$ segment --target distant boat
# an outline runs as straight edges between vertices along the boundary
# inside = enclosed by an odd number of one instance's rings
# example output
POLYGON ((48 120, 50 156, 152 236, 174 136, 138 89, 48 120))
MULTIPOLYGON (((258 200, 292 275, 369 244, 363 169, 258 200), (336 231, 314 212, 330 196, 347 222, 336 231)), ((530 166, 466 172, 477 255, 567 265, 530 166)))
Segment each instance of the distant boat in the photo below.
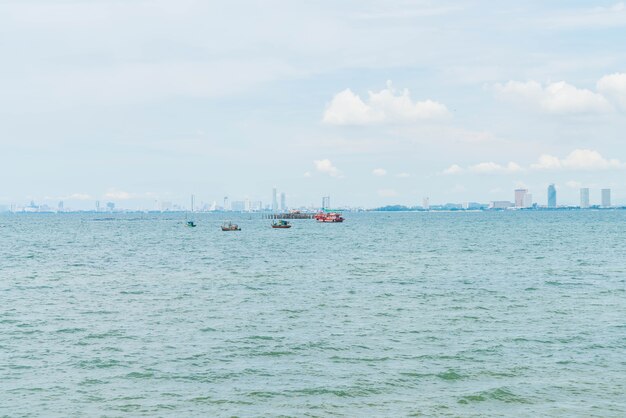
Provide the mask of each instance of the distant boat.
POLYGON ((186 224, 187 227, 195 227, 197 226, 194 221, 187 221, 186 224))
POLYGON ((345 220, 339 212, 318 212, 314 217, 318 222, 331 223, 340 223, 344 221, 345 220))
POLYGON ((291 228, 292 225, 288 222, 284 220, 279 220, 277 221, 272 223, 272 228, 280 229, 284 229, 291 228))
POLYGON ((221 227, 222 231, 241 231, 241 228, 236 224, 231 223, 233 222, 225 222, 221 227))

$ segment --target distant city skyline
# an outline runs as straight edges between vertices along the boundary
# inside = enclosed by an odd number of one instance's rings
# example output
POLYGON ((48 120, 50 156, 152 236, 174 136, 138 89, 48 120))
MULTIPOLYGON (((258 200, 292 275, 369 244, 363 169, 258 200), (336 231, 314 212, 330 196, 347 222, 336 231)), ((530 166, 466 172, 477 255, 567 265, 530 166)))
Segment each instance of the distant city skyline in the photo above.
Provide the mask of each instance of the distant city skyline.
MULTIPOLYGON (((429 197, 423 197, 421 205, 413 204, 399 206, 418 207, 427 210, 432 208, 475 209, 502 209, 559 208, 578 207, 584 209, 593 207, 607 208, 620 207, 625 205, 613 205, 610 188, 600 189, 599 202, 591 201, 589 188, 579 188, 579 201, 578 205, 566 204, 557 204, 557 189, 555 184, 550 184, 547 189, 547 200, 545 205, 534 201, 533 196, 528 189, 513 189, 513 201, 503 200, 493 200, 486 202, 479 199, 459 202, 450 201, 431 204, 429 197)), ((321 205, 311 204, 288 207, 286 200, 287 193, 281 190, 279 204, 277 187, 272 187, 270 203, 264 204, 262 200, 230 200, 227 196, 223 198, 223 206, 219 205, 217 201, 207 202, 201 201, 197 207, 195 194, 189 195, 190 202, 189 206, 168 201, 153 200, 150 206, 124 207, 116 206, 120 210, 162 211, 198 211, 202 212, 219 211, 248 212, 286 212, 291 209, 310 210, 331 209, 330 196, 322 196, 321 205)), ((32 199, 30 203, 21 205, 13 203, 9 205, 0 204, 0 212, 4 211, 33 212, 42 211, 47 212, 54 211, 54 206, 47 203, 37 204, 32 199)), ((61 212, 79 210, 77 211, 93 210, 94 208, 78 207, 74 208, 65 206, 65 201, 59 200, 56 211, 61 212)), ((106 202, 106 209, 101 210, 100 201, 95 201, 95 211, 113 211, 116 207, 115 202, 106 202)), ((378 207, 367 207, 350 205, 339 206, 348 209, 375 209, 378 207)))

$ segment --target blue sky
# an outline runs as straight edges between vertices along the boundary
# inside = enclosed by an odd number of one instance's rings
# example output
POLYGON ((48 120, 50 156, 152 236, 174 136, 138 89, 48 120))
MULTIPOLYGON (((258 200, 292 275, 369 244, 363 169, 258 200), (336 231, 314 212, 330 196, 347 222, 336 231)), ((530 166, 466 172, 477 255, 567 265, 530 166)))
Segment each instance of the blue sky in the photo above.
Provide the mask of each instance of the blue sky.
POLYGON ((547 184, 556 183, 561 203, 577 203, 579 186, 592 187, 592 203, 599 201, 599 188, 612 187, 615 203, 626 203, 626 6, 624 2, 542 1, 510 2, 448 1, 240 1, 218 2, 190 1, 0 0, 0 162, 4 175, 0 187, 0 203, 22 203, 31 199, 55 204, 61 198, 71 207, 93 207, 93 200, 114 201, 125 207, 149 206, 155 199, 185 203, 193 192, 199 201, 252 199, 269 202, 273 185, 285 192, 291 205, 318 203, 323 195, 331 194, 334 203, 369 207, 395 203, 416 205, 426 196, 433 202, 512 200, 514 187, 527 186, 538 203, 545 203, 547 184))

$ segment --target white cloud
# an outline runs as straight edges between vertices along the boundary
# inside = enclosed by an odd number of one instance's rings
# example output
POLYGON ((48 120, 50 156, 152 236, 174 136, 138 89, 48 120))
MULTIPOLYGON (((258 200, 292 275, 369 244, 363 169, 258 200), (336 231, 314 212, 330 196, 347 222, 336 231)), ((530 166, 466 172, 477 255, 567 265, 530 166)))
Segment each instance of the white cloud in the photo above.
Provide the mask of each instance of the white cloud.
POLYGON ((108 191, 108 192, 104 194, 104 198, 108 199, 121 200, 127 200, 132 198, 133 196, 131 193, 123 191, 113 189, 108 191))
POLYGON ((606 159, 597 151, 586 149, 575 149, 563 159, 550 155, 546 154, 540 156, 537 163, 531 165, 531 168, 537 170, 555 170, 559 169, 580 170, 603 170, 625 168, 626 166, 617 159, 606 159))
POLYGON ((452 175, 457 174, 463 171, 462 167, 456 164, 454 164, 452 165, 443 171, 443 174, 448 175, 452 175))
POLYGON ((304 173, 304 177, 307 178, 313 177, 312 176, 312 174, 308 171, 304 173))
POLYGON ((547 154, 542 154, 539 158, 537 163, 531 164, 531 169, 558 169, 562 167, 561 160, 557 157, 552 156, 547 154))
POLYGON ((315 160, 314 163, 316 170, 322 173, 324 173, 334 177, 336 177, 340 176, 341 172, 333 165, 329 159, 325 159, 321 160, 315 160))
POLYGON ((445 105, 431 100, 413 102, 407 89, 397 94, 396 90, 392 87, 391 82, 387 82, 387 88, 377 92, 369 91, 367 103, 349 89, 343 91, 335 95, 325 111, 323 118, 324 123, 335 125, 364 125, 384 123, 401 123, 414 122, 419 120, 436 119, 446 117, 449 113, 445 105))
POLYGON ((535 81, 522 82, 516 81, 510 81, 504 84, 499 83, 494 86, 498 97, 531 106, 542 112, 557 114, 580 113, 599 113, 610 112, 612 108, 608 101, 600 94, 591 91, 587 89, 578 88, 563 81, 548 84, 544 87, 539 82, 535 81))
POLYGON ((494 173, 510 173, 522 171, 522 167, 518 164, 514 162, 510 162, 506 165, 501 165, 497 163, 491 162, 483 162, 469 167, 469 171, 476 173, 487 173, 485 174, 494 173))
POLYGON ((387 173, 386 169, 378 168, 372 171, 372 174, 376 176, 385 176, 387 173))
MULTIPOLYGON (((530 164, 529 168, 523 167, 517 163, 513 162, 503 165, 493 162, 484 162, 468 166, 467 170, 473 173, 484 174, 505 174, 521 172, 527 169, 534 170, 568 170, 591 171, 617 169, 626 169, 626 164, 617 159, 609 159, 605 158, 597 151, 586 149, 575 149, 564 158, 561 158, 547 154, 540 155, 536 163, 530 164)), ((454 164, 447 169, 443 171, 443 174, 458 174, 465 171, 464 167, 454 164)))
POLYGON ((566 184, 567 187, 574 189, 578 189, 582 187, 582 183, 577 181, 567 181, 566 184))
POLYGON ((400 173, 396 175, 396 177, 401 178, 409 178, 410 176, 410 174, 408 173, 402 172, 404 173, 400 173))
POLYGON ((605 76, 600 79, 597 84, 597 89, 608 98, 616 102, 624 109, 626 109, 626 73, 617 73, 605 76))
POLYGON ((82 201, 89 200, 93 199, 91 195, 83 193, 73 193, 73 194, 66 196, 60 197, 60 200, 78 200, 82 201))
POLYGON ((381 189, 377 191, 378 196, 383 197, 396 197, 399 195, 398 194, 395 190, 391 189, 381 189))

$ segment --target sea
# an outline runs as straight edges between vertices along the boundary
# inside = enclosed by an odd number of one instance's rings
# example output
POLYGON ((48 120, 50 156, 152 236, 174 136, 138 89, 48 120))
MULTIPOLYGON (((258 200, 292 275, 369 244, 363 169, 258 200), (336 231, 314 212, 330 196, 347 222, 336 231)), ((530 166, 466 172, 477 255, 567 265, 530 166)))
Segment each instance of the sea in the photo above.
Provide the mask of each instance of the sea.
POLYGON ((114 213, 0 214, 0 417, 184 417, 257 416, 312 417, 485 416, 626 417, 626 210, 346 213, 343 224, 321 224, 311 220, 294 220, 292 229, 271 229, 270 221, 257 214, 114 213), (221 232, 220 226, 226 219, 240 224, 241 232, 221 232), (187 218, 196 221, 196 229, 184 226, 187 218))

